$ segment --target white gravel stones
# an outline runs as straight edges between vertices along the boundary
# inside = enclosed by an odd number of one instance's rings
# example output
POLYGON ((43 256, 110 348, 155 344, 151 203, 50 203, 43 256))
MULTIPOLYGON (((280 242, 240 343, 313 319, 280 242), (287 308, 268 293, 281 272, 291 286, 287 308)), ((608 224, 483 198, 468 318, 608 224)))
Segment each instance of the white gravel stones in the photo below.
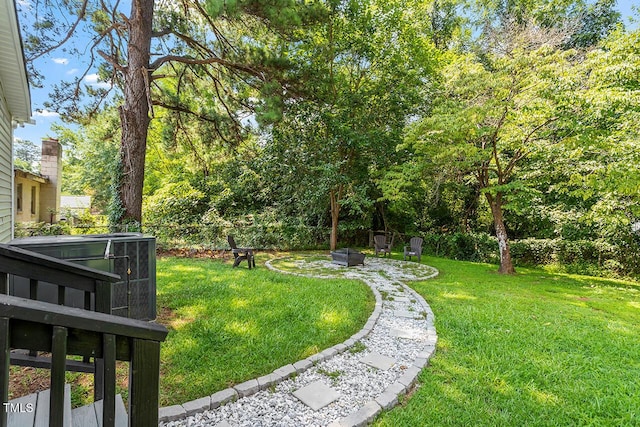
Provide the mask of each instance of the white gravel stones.
MULTIPOLYGON (((329 261, 296 261, 299 271, 294 273, 302 276, 359 278, 371 287, 376 297, 376 309, 363 329, 345 342, 299 362, 277 369, 274 373, 233 387, 241 398, 234 401, 235 396, 224 396, 226 402, 218 407, 213 394, 211 408, 175 421, 176 410, 174 416, 159 424, 164 427, 212 427, 216 426, 255 427, 268 426, 289 427, 312 426, 357 426, 369 424, 383 409, 389 409, 398 403, 398 396, 405 393, 415 382, 419 373, 435 350, 436 340, 433 313, 427 303, 416 293, 400 281, 423 280, 438 275, 435 269, 420 264, 386 259, 366 258, 364 266, 347 268, 334 265, 329 261), (319 406, 316 401, 311 407, 301 401, 300 396, 312 384, 321 384, 327 388, 310 394, 332 400, 319 406), (377 360, 381 367, 368 366, 363 360, 377 360), (411 316, 397 315, 411 312, 411 316)), ((269 269, 277 269, 267 263, 269 269)))

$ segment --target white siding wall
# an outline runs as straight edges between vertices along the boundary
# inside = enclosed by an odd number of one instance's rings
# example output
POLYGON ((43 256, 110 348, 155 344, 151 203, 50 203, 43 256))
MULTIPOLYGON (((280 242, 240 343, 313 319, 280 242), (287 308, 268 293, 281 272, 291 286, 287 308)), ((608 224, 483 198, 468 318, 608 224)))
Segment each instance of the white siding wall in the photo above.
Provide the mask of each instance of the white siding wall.
POLYGON ((11 239, 13 226, 12 221, 12 213, 13 205, 12 194, 13 180, 12 151, 12 127, 11 120, 2 89, 0 85, 0 242, 6 242, 11 239))

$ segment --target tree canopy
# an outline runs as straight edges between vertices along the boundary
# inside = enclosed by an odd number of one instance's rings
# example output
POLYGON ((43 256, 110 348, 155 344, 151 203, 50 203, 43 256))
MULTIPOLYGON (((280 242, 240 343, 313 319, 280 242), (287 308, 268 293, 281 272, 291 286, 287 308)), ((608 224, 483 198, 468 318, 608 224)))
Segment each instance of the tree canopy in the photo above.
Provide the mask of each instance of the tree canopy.
POLYGON ((69 191, 93 193, 99 206, 110 210, 114 224, 129 221, 214 224, 264 221, 296 232, 295 242, 326 232, 329 247, 354 243, 357 235, 376 228, 408 234, 491 233, 497 237, 501 272, 514 273, 509 239, 549 239, 624 242, 635 248, 632 225, 639 222, 638 201, 639 31, 624 28, 611 0, 506 1, 420 0, 403 1, 359 0, 276 1, 134 2, 128 18, 120 5, 86 0, 78 4, 62 3, 79 19, 58 27, 56 14, 44 15, 26 39, 30 59, 44 55, 81 28, 90 31, 91 63, 99 64, 101 78, 112 83, 116 94, 81 87, 79 80, 61 86, 54 99, 68 120, 80 120, 80 131, 59 130, 73 149, 67 164, 69 191), (103 105, 66 103, 86 91, 103 105))

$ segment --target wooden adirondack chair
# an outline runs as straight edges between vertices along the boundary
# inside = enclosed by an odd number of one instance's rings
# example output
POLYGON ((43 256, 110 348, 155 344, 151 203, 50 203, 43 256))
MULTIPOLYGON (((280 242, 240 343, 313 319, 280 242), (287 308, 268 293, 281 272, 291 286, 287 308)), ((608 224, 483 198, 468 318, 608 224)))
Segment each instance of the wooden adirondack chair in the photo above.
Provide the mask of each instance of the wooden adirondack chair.
POLYGON ((242 261, 246 260, 248 263, 248 267, 250 270, 253 266, 255 269, 254 249, 248 248, 238 248, 232 235, 228 235, 228 242, 232 250, 234 257, 234 263, 233 267, 237 267, 242 261))

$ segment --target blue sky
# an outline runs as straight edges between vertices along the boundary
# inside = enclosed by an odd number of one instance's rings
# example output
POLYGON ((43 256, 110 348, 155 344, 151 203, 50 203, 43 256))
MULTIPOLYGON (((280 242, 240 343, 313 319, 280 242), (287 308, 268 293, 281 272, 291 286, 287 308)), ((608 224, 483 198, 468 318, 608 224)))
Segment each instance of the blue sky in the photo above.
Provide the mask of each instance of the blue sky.
MULTIPOLYGON (((37 144, 45 137, 56 137, 51 128, 52 123, 61 123, 58 114, 52 111, 42 110, 43 104, 48 98, 52 85, 64 80, 70 80, 84 72, 86 68, 81 59, 65 56, 61 53, 40 59, 38 65, 42 70, 46 70, 44 88, 31 88, 33 115, 36 125, 25 125, 14 130, 14 138, 28 140, 37 144)), ((632 10, 640 8, 640 0, 618 0, 617 8, 622 14, 624 23, 627 28, 638 28, 638 13, 632 10), (631 22, 632 17, 636 17, 636 22, 631 22)), ((91 71, 83 80, 84 84, 97 86, 106 84, 98 82, 98 75, 91 71)), ((18 0, 22 7, 28 7, 30 0, 18 0)))

